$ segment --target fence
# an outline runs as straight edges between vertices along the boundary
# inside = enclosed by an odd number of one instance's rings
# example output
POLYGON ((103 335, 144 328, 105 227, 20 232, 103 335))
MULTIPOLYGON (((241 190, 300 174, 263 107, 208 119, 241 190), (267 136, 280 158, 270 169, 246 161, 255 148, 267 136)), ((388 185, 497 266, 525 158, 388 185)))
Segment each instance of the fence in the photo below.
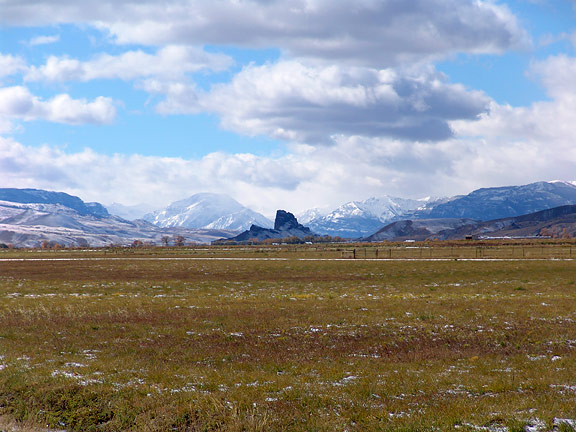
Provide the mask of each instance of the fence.
POLYGON ((504 245, 500 246, 477 246, 473 247, 459 246, 450 247, 442 246, 417 246, 380 248, 376 247, 359 247, 341 251, 341 258, 346 259, 456 259, 537 259, 551 258, 566 259, 576 258, 576 248, 569 245, 504 245))

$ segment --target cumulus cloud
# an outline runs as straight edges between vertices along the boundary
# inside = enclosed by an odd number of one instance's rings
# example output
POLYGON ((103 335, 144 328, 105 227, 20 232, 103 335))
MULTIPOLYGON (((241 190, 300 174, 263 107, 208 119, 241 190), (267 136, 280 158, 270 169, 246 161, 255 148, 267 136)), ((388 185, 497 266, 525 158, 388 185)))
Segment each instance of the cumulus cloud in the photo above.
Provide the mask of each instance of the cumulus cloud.
MULTIPOLYGON (((104 155, 89 149, 72 154, 55 147, 26 147, 9 138, 0 139, 0 170, 5 186, 44 188, 69 192, 88 200, 134 204, 146 202, 159 207, 197 192, 209 191, 229 194, 249 206, 270 216, 280 207, 296 212, 318 206, 336 207, 346 201, 387 194, 417 198, 427 195, 449 195, 468 192, 479 187, 526 183, 546 179, 574 179, 576 127, 576 99, 573 91, 559 92, 556 88, 572 89, 572 75, 555 68, 558 57, 553 57, 534 67, 554 99, 519 108, 492 103, 490 111, 482 114, 479 120, 447 120, 455 133, 452 138, 437 142, 422 142, 355 134, 334 136, 331 146, 316 146, 305 144, 289 144, 290 154, 276 157, 241 154, 212 153, 199 159, 190 159, 132 155, 104 155)), ((313 100, 317 103, 362 105, 372 101, 355 84, 343 89, 334 86, 328 96, 311 88, 306 100, 313 100)), ((0 110, 16 113, 22 118, 31 111, 29 97, 17 97, 2 93, 0 97, 0 110)), ((576 58, 564 58, 562 65, 569 70, 576 64, 576 58)), ((9 90, 15 94, 30 94, 17 87, 9 90)), ((393 92, 385 93, 390 101, 397 99, 393 92)), ((372 98, 378 94, 372 85, 372 98)), ((377 76, 367 74, 377 83, 377 76)))
POLYGON ((533 64, 529 73, 534 77, 540 80, 546 89, 548 94, 555 99, 563 99, 572 97, 576 91, 576 58, 565 55, 557 55, 533 64))
POLYGON ((218 71, 230 67, 233 62, 231 58, 225 55, 208 53, 200 49, 182 46, 167 46, 160 49, 154 54, 149 54, 143 51, 129 51, 117 56, 102 54, 89 61, 84 62, 74 59, 63 57, 50 56, 44 65, 37 67, 31 67, 26 76, 26 80, 33 81, 45 80, 50 81, 87 81, 95 79, 116 79, 129 80, 140 77, 156 76, 167 78, 179 77, 186 73, 209 69, 218 71))
POLYGON ((470 175, 474 178, 482 172, 487 180, 496 180, 504 184, 519 180, 560 179, 573 180, 576 161, 576 98, 576 58, 562 55, 551 57, 532 66, 531 73, 534 77, 538 77, 546 89, 551 100, 535 102, 525 107, 515 107, 508 105, 500 105, 493 102, 489 113, 482 115, 478 122, 454 122, 453 126, 462 143, 471 150, 475 155, 468 164, 455 162, 454 166, 458 176, 470 175))
POLYGON ((460 135, 482 137, 487 140, 503 139, 530 142, 534 141, 546 142, 552 151, 565 151, 572 147, 576 137, 576 58, 563 55, 549 57, 543 61, 535 63, 531 66, 530 74, 539 79, 545 88, 551 100, 535 102, 528 107, 515 107, 508 105, 499 105, 493 102, 492 107, 489 114, 482 115, 480 121, 475 123, 463 122, 455 122, 454 126, 460 135), (548 143, 554 143, 553 147, 548 143))
POLYGON ((388 137, 419 141, 447 139, 453 135, 448 122, 457 119, 474 119, 487 110, 489 99, 480 92, 470 91, 459 85, 447 83, 442 75, 430 68, 421 68, 401 72, 391 69, 350 68, 337 66, 313 67, 294 61, 284 61, 262 66, 249 66, 235 76, 231 83, 216 85, 207 93, 196 90, 193 86, 147 80, 143 87, 149 92, 165 94, 167 98, 157 106, 161 113, 195 113, 201 111, 215 112, 221 117, 223 127, 247 135, 264 135, 283 140, 325 144, 342 135, 349 136, 388 137))
POLYGON ((38 25, 59 22, 88 23, 111 32, 119 43, 133 43, 149 45, 176 44, 202 45, 206 44, 254 47, 277 47, 292 56, 340 63, 345 62, 376 67, 383 67, 405 62, 428 60, 459 52, 478 53, 499 53, 509 49, 524 48, 530 44, 529 37, 506 7, 489 1, 437 0, 359 0, 351 2, 327 0, 262 1, 258 0, 173 0, 166 2, 123 0, 88 0, 81 2, 70 0, 59 0, 48 2, 40 0, 8 0, 3 3, 3 12, 0 22, 6 25, 38 25))
MULTIPOLYGON (((452 83, 426 63, 457 52, 498 53, 530 44, 529 38, 506 7, 491 1, 436 0, 362 0, 351 2, 320 0, 271 1, 251 0, 174 0, 166 2, 121 0, 75 1, 6 0, 0 21, 7 25, 64 22, 87 23, 110 32, 119 43, 170 44, 153 52, 135 49, 119 55, 102 54, 86 61, 52 56, 42 65, 28 69, 21 58, 0 55, 0 75, 24 73, 27 80, 60 82, 105 79, 136 80, 138 87, 164 98, 156 108, 163 113, 216 113, 223 127, 247 135, 264 135, 287 141, 288 154, 280 157, 217 153, 194 159, 131 155, 104 155, 89 149, 73 154, 56 147, 27 147, 9 138, 0 138, 0 168, 5 186, 36 187, 67 191, 88 200, 134 204, 146 202, 159 206, 201 191, 226 192, 255 209, 272 216, 277 207, 297 211, 321 205, 335 207, 346 201, 385 194, 412 197, 464 193, 479 187, 521 183, 554 178, 574 179, 576 127, 576 59, 561 55, 533 64, 531 72, 546 88, 550 99, 520 108, 493 103, 486 95, 452 83), (283 54, 278 63, 247 66, 228 81, 203 91, 188 80, 186 75, 201 70, 223 70, 230 66, 231 59, 195 48, 206 44, 280 48, 283 54)), ((10 131, 18 121, 43 120, 72 124, 112 122, 117 114, 112 99, 73 99, 66 93, 46 100, 32 94, 25 86, 0 87, 0 132, 10 131)))
POLYGON ((26 63, 21 57, 5 54, 0 53, 0 78, 24 72, 27 67, 26 63))
POLYGON ((27 147, 10 138, 0 138, 0 168, 5 186, 24 187, 36 187, 72 192, 88 200, 96 200, 107 203, 116 202, 131 204, 146 202, 152 205, 162 206, 171 201, 185 197, 199 191, 209 191, 229 193, 260 209, 273 212, 283 199, 280 193, 295 194, 300 184, 315 176, 314 172, 308 164, 300 164, 290 156, 277 159, 246 154, 236 154, 212 153, 198 160, 134 155, 104 155, 89 149, 75 153, 67 153, 62 149, 50 146, 27 147), (266 196, 270 197, 270 201, 261 199, 266 196))
POLYGON ((426 144, 409 149, 400 146, 394 151, 395 144, 391 142, 388 155, 383 143, 370 140, 343 141, 332 147, 295 148, 293 154, 279 157, 256 156, 247 154, 213 153, 197 160, 133 155, 103 155, 89 149, 75 153, 68 153, 62 149, 49 146, 27 147, 9 138, 0 138, 0 170, 3 174, 3 184, 8 187, 33 187, 64 191, 75 194, 89 201, 93 200, 106 203, 117 202, 128 204, 146 203, 159 207, 197 192, 209 191, 227 193, 247 205, 270 216, 280 207, 296 212, 323 204, 335 207, 348 200, 362 198, 358 196, 359 187, 366 196, 382 194, 383 184, 398 190, 410 184, 410 174, 383 163, 383 158, 392 157, 398 160, 404 157, 424 159, 430 157, 426 144), (365 158, 375 150, 381 152, 377 158, 365 158))
POLYGON ((106 203, 119 202, 131 205, 145 202, 158 207, 196 193, 210 191, 230 194, 244 204, 271 216, 278 207, 297 212, 313 207, 326 206, 333 208, 347 201, 386 194, 418 198, 427 195, 445 195, 469 192, 478 187, 525 183, 543 179, 572 178, 576 155, 566 139, 561 153, 549 146, 547 140, 535 138, 531 140, 486 139, 463 135, 456 138, 438 143, 413 143, 383 138, 341 137, 331 146, 292 145, 290 154, 276 157, 241 154, 211 153, 199 159, 189 159, 134 155, 104 155, 89 149, 72 154, 54 146, 26 147, 10 139, 0 139, 0 168, 5 186, 36 187, 69 192, 88 200, 106 203))
POLYGON ((7 119, 19 119, 27 121, 38 120, 69 124, 107 124, 112 122, 117 114, 112 98, 98 97, 91 102, 84 99, 72 99, 68 94, 60 94, 48 100, 43 100, 33 95, 26 87, 20 86, 0 88, 0 118, 7 119))

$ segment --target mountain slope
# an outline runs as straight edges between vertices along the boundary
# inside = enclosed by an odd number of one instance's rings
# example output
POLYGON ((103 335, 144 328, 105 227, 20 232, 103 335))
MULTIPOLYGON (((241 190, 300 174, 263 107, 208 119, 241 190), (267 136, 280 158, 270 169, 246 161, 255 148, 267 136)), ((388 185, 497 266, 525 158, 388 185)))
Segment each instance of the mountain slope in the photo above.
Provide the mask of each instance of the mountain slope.
POLYGON ((465 196, 457 196, 450 198, 413 200, 389 197, 373 198, 362 201, 354 201, 347 203, 325 216, 313 218, 306 224, 317 233, 352 238, 367 237, 390 222, 405 220, 430 219, 459 219, 490 220, 517 216, 559 206, 576 204, 576 186, 573 182, 555 182, 539 182, 526 185, 478 189, 465 196))
POLYGON ((461 227, 451 232, 445 233, 445 238, 449 239, 462 238, 465 236, 471 236, 480 238, 485 237, 535 237, 542 236, 565 237, 576 237, 576 205, 567 205, 515 217, 498 219, 479 223, 477 226, 473 226, 461 227))
POLYGON ((480 221, 468 219, 434 219, 404 220, 391 223, 365 239, 367 241, 400 241, 408 239, 419 240, 426 240, 432 238, 443 240, 450 240, 463 239, 469 236, 474 238, 505 237, 567 237, 571 238, 576 237, 576 205, 567 205, 515 217, 504 218, 487 221, 480 221))
POLYGON ((115 216, 110 216, 99 203, 84 203, 80 198, 58 193, 34 190, 26 190, 21 194, 15 189, 1 195, 2 197, 26 202, 19 202, 0 200, 0 243, 11 244, 17 247, 38 247, 44 242, 66 246, 108 246, 112 244, 128 245, 137 240, 161 245, 163 237, 182 236, 185 243, 195 242, 207 243, 219 238, 233 236, 235 232, 227 230, 189 230, 181 228, 159 228, 145 221, 130 222, 115 216))
POLYGON ((435 238, 444 239, 447 233, 462 227, 474 227, 478 226, 479 222, 471 219, 464 219, 448 218, 442 219, 426 219, 404 220, 392 222, 363 240, 370 242, 387 241, 419 240, 420 241, 435 238))
POLYGON ((98 203, 86 203, 79 198, 62 192, 56 192, 34 189, 0 188, 0 201, 24 204, 37 204, 60 205, 74 210, 83 215, 91 215, 99 217, 106 217, 110 216, 105 207, 98 203))
MULTIPOLYGON (((566 182, 539 182, 526 185, 478 189, 467 195, 436 206, 422 216, 426 218, 466 218, 482 220, 490 220, 517 216, 531 213, 546 209, 567 205, 576 204, 576 186, 566 182)), ((418 217, 418 211, 413 215, 418 217)))
POLYGON ((356 238, 365 236, 370 234, 377 230, 390 221, 400 217, 409 211, 418 209, 427 203, 423 200, 416 200, 397 198, 385 196, 377 198, 371 198, 361 201, 354 201, 346 203, 327 215, 310 220, 307 224, 312 230, 320 234, 324 234, 349 238, 356 238))
POLYGON ((160 227, 181 227, 190 228, 223 229, 241 231, 247 229, 254 224, 265 227, 272 227, 272 222, 262 215, 247 208, 228 196, 220 194, 200 193, 183 200, 174 202, 164 209, 145 215, 144 219, 160 227))

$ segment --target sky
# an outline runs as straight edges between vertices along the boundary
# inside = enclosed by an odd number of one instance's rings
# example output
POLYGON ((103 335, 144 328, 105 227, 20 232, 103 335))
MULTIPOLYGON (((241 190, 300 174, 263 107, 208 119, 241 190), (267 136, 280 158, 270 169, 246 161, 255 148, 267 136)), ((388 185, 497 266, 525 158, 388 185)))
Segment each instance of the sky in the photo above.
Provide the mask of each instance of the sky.
POLYGON ((277 0, 0 0, 0 187, 33 188, 61 191, 104 204, 146 205, 153 210, 200 192, 223 193, 270 217, 280 208, 297 213, 316 206, 332 210, 345 202, 383 196, 411 198, 465 194, 477 188, 526 184, 534 181, 576 180, 576 0, 277 0))

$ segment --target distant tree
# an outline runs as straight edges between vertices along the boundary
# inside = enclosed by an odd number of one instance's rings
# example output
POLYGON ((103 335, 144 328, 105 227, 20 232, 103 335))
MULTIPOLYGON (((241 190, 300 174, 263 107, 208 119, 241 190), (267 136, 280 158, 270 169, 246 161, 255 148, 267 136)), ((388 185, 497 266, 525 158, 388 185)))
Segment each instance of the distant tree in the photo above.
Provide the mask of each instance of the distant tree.
POLYGON ((135 248, 138 248, 143 247, 143 242, 140 240, 134 240, 131 246, 135 248))
POLYGON ((170 241, 170 237, 168 236, 162 236, 161 240, 162 244, 166 247, 169 246, 170 241))
POLYGON ((184 246, 185 242, 185 238, 183 236, 179 235, 175 235, 174 238, 174 244, 179 247, 184 246))
POLYGON ((50 242, 47 240, 43 240, 41 243, 41 249, 49 249, 50 247, 50 242))

